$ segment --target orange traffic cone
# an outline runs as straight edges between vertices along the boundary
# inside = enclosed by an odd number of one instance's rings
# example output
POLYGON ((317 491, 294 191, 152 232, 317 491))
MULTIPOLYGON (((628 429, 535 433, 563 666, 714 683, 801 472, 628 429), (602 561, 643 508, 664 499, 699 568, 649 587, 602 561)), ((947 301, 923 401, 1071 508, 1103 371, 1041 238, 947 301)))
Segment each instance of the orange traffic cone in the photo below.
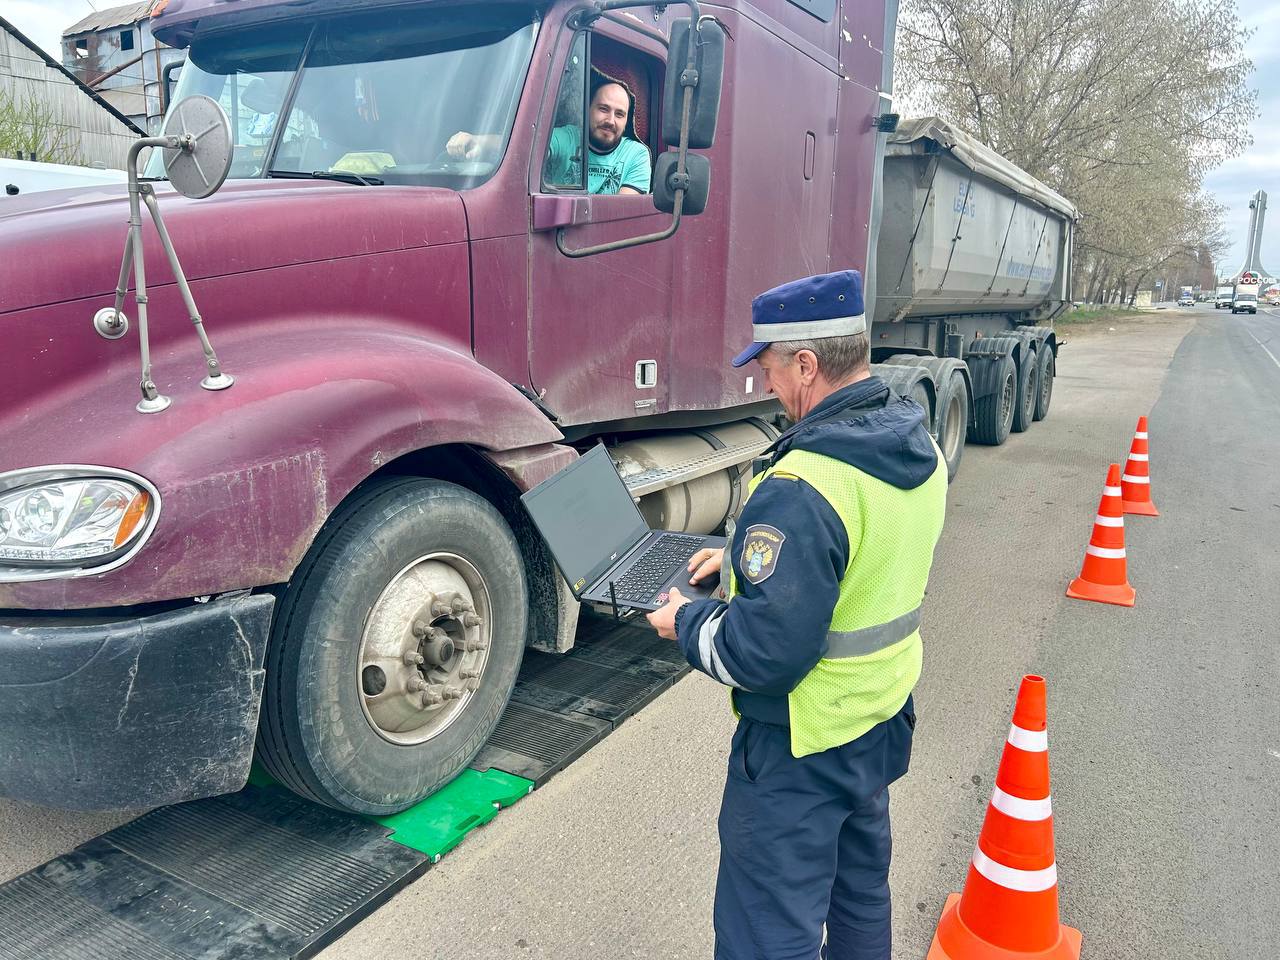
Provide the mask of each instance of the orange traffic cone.
POLYGON ((1158 511, 1151 499, 1150 492, 1148 433, 1147 417, 1140 417, 1122 478, 1123 513, 1150 516, 1159 516, 1158 511))
POLYGON ((1086 548, 1081 574, 1067 588, 1066 595, 1069 597, 1133 607, 1135 602, 1135 589, 1128 583, 1119 466, 1111 463, 1090 541, 1086 548))
POLYGON ((1045 681, 1040 676, 1023 677, 1013 713, 1013 723, 1004 748, 993 791, 962 894, 949 894, 926 960, 1079 960, 1082 933, 1060 923, 1050 793, 1047 745, 1045 681))

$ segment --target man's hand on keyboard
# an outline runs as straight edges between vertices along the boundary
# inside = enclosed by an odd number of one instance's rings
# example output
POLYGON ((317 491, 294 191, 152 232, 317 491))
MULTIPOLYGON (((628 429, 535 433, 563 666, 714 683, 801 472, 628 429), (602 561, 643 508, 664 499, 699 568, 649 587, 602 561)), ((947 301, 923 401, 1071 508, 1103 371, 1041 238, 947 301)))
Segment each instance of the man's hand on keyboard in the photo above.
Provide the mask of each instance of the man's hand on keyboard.
POLYGON ((719 573, 724 552, 723 548, 703 548, 693 555, 688 564, 687 570, 691 573, 690 584, 696 585, 708 576, 719 573))
POLYGON ((659 635, 669 640, 676 640, 675 623, 676 611, 682 606, 690 602, 689 598, 684 597, 677 588, 672 587, 668 593, 666 605, 648 614, 646 618, 659 635))

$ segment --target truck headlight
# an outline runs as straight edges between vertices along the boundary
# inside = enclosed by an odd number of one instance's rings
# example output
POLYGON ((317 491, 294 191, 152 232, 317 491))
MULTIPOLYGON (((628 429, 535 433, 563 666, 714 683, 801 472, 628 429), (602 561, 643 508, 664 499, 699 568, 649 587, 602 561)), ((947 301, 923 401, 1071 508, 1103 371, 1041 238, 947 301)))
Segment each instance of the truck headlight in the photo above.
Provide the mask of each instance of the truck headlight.
POLYGON ((154 526, 159 508, 159 495, 153 486, 137 476, 111 468, 77 467, 33 468, 0 475, 0 581, 36 579, 102 572, 103 566, 120 564, 133 555, 154 526), (42 577, 35 567, 46 571, 42 577))

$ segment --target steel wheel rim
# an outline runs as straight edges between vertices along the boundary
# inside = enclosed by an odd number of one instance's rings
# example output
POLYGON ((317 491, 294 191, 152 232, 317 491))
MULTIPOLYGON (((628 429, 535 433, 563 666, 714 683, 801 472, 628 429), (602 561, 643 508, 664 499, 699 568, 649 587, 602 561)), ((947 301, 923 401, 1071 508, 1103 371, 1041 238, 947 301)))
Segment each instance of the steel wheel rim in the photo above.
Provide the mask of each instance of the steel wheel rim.
POLYGON ((953 394, 948 401, 942 427, 942 447, 944 458, 948 463, 952 462, 962 440, 961 407, 959 395, 953 394))
POLYGON ((1042 370, 1039 394, 1042 408, 1047 408, 1051 394, 1053 379, 1049 366, 1047 363, 1043 371, 1042 370))
POLYGON ((419 557, 402 568, 385 587, 369 611, 361 639, 355 682, 365 720, 383 740, 407 747, 424 743, 440 735, 464 712, 478 689, 489 660, 492 636, 492 601, 489 586, 474 564, 462 556, 449 552, 436 552, 419 557))
POLYGON ((1002 393, 1002 403, 1001 407, 1002 415, 1002 422, 1012 421, 1016 400, 1016 382, 1015 377, 1012 372, 1005 381, 1002 393))

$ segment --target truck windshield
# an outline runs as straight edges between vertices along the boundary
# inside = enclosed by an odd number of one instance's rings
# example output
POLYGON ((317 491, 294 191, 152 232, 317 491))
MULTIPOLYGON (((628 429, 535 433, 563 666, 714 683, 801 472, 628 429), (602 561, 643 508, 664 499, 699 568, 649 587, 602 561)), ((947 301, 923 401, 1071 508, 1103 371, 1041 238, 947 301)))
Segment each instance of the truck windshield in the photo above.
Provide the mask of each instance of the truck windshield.
MULTIPOLYGON (((273 175, 354 174, 348 182, 425 184, 465 189, 489 179, 501 161, 531 55, 536 25, 529 7, 486 6, 482 13, 475 8, 426 9, 337 18, 319 23, 238 32, 196 41, 180 74, 173 101, 200 93, 220 101, 231 120, 235 144, 231 178, 256 178, 273 175), (449 156, 445 144, 457 131, 496 135, 502 148, 480 160, 458 160, 449 156)), ((157 155, 146 170, 151 177, 164 175, 157 155)))

